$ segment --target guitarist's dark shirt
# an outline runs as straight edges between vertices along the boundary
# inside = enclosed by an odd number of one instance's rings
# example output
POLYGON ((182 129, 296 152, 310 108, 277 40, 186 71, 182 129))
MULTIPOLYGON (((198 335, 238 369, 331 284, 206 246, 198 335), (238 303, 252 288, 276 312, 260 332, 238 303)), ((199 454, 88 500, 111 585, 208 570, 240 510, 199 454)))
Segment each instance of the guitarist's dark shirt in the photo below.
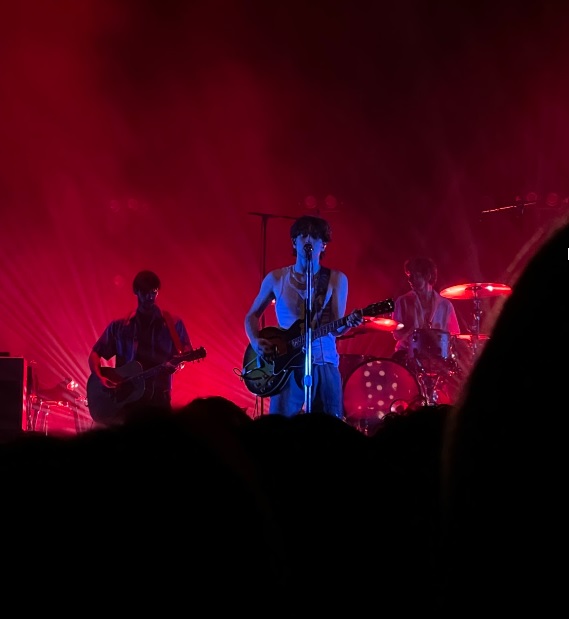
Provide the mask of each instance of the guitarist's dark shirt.
MULTIPOLYGON (((164 321, 160 315, 149 315, 138 313, 135 314, 135 331, 137 334, 135 344, 136 351, 135 356, 135 360, 141 363, 143 370, 147 370, 157 365, 156 359, 163 357, 156 351, 155 339, 159 337, 161 324, 160 323, 164 321)), ((154 377, 146 381, 144 399, 151 401, 157 398, 158 394, 168 392, 171 384, 171 375, 165 372, 160 372, 154 377)), ((159 362, 167 361, 170 357, 161 360, 159 362)))
POLYGON ((156 328, 161 317, 150 316, 138 313, 135 316, 135 330, 137 334, 135 359, 142 364, 143 370, 147 370, 156 365, 156 359, 157 355, 154 349, 153 342, 157 330, 156 328))
MULTIPOLYGON (((102 357, 109 360, 116 356, 116 368, 120 367, 132 361, 141 362, 143 371, 169 361, 179 353, 172 338, 161 310, 156 306, 153 314, 149 317, 143 316, 137 311, 125 318, 112 321, 92 349, 102 357)), ((168 403, 172 386, 172 375, 166 372, 159 372, 147 382, 147 388, 145 392, 145 399, 162 403, 165 397, 168 403)), ((172 315, 172 322, 180 340, 183 353, 192 350, 191 342, 184 324, 180 318, 172 315)))

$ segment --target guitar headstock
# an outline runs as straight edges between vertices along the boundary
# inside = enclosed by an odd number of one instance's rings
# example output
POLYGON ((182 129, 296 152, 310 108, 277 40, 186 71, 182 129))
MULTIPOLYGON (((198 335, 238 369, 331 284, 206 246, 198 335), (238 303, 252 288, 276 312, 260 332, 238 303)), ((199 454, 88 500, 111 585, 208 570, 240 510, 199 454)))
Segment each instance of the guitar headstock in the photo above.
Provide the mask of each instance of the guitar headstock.
POLYGON ((392 298, 385 299, 386 300, 369 305, 361 310, 363 317, 374 317, 379 315, 392 312, 394 309, 394 302, 392 298))
POLYGON ((191 362, 200 360, 206 357, 206 351, 204 347, 201 347, 180 355, 175 358, 175 362, 179 363, 180 362, 185 362, 189 361, 191 362))

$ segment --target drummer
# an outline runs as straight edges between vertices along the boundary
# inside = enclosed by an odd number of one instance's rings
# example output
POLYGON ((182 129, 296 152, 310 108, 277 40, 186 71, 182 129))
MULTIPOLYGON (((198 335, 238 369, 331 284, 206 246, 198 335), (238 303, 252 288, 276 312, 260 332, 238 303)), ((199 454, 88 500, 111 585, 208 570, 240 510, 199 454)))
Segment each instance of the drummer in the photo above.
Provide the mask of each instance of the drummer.
POLYGON ((437 267, 434 261, 428 257, 416 256, 406 260, 403 265, 411 290, 396 298, 392 318, 405 326, 392 332, 396 342, 392 359, 411 370, 409 352, 414 331, 418 329, 438 329, 446 332, 451 336, 459 334, 460 330, 457 316, 452 302, 448 299, 443 297, 434 289, 437 279, 437 267))

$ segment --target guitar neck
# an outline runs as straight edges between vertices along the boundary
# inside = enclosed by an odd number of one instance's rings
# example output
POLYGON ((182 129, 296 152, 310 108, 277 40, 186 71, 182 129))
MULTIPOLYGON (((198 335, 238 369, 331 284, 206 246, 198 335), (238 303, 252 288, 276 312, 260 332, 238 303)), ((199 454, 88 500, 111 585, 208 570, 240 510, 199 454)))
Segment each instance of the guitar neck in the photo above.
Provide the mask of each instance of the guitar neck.
POLYGON ((161 364, 159 365, 154 367, 147 370, 136 376, 137 379, 143 379, 145 380, 151 378, 160 372, 164 370, 165 364, 161 364))
MULTIPOLYGON (((347 316, 321 326, 312 331, 312 340, 315 340, 328 334, 347 324, 347 316)), ((306 342, 306 335, 304 334, 291 340, 290 344, 293 349, 298 349, 304 346, 306 342)))
POLYGON ((194 361, 205 357, 206 353, 204 348, 202 347, 189 352, 173 357, 170 361, 164 362, 145 371, 132 378, 147 380, 160 372, 165 371, 165 366, 169 363, 177 365, 185 361, 194 361))

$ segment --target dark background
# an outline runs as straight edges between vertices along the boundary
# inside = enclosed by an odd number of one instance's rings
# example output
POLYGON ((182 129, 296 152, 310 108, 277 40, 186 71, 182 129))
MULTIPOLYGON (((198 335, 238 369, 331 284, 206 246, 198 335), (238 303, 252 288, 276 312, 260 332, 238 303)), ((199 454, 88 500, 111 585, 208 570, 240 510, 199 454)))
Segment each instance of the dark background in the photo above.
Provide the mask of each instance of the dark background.
MULTIPOLYGON (((249 408, 255 403, 238 376, 247 342, 242 320, 258 288, 262 272, 291 262, 289 231, 292 217, 307 213, 323 215, 333 224, 333 239, 324 262, 350 276, 349 310, 407 291, 402 265, 405 258, 416 253, 431 255, 439 264, 438 288, 475 281, 514 284, 517 274, 549 232, 566 217, 568 189, 568 9, 557 2, 308 2, 96 0, 49 2, 26 0, 3 4, 0 25, 0 259, 0 349, 34 362, 40 384, 48 388, 69 375, 85 387, 89 349, 109 320, 123 315, 136 306, 130 283, 138 269, 154 269, 163 280, 158 304, 183 316, 195 346, 205 346, 208 358, 176 375, 175 402, 183 403, 197 395, 222 394, 249 408), (269 214, 263 253, 262 218, 250 212, 269 214), (513 205, 517 207, 486 215, 483 211, 513 205)), ((342 353, 388 356, 394 344, 390 333, 376 332, 340 342, 342 353)), ((505 298, 484 300, 483 330, 488 332, 505 298)), ((455 303, 463 331, 472 323, 472 302, 458 299, 455 303)), ((528 316, 528 329, 543 328, 542 317, 528 316)), ((560 290, 544 290, 544 298, 560 294, 560 290)))

